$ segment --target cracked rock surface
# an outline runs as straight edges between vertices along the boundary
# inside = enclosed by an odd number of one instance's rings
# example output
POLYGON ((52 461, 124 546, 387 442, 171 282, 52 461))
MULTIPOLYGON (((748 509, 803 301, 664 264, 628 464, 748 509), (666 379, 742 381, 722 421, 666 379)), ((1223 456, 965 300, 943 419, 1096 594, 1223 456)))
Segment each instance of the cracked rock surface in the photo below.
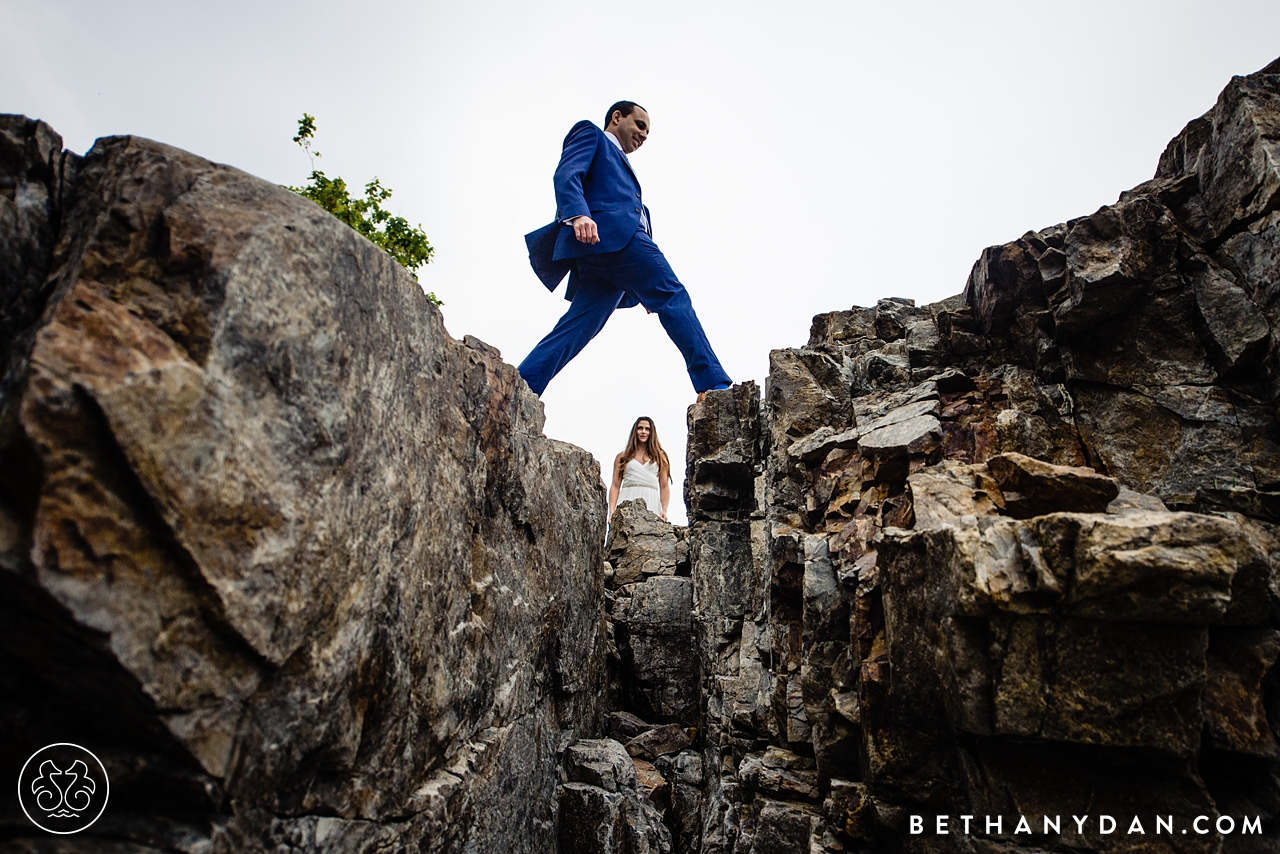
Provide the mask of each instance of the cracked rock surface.
POLYGON ((607 546, 600 470, 585 452, 541 437, 541 405, 482 341, 451 339, 418 286, 380 252, 306 201, 249 176, 144 139, 102 139, 84 159, 65 153, 51 129, 20 117, 0 118, 0 630, 0 757, 13 771, 38 746, 62 739, 96 744, 113 779, 112 810, 73 842, 36 838, 19 815, 2 815, 0 852, 95 850, 127 852, 579 852, 585 854, 1161 852, 1280 852, 1280 62, 1229 83, 1214 108, 1171 141, 1152 179, 1092 214, 983 251, 962 294, 926 307, 900 297, 815 317, 807 345, 773 351, 763 394, 753 381, 712 393, 689 411, 685 529, 666 524, 635 502, 618 506, 607 546), (1256 834, 1188 832, 1197 816, 1255 821, 1256 834))
POLYGON ((686 498, 703 716, 699 726, 704 773, 698 837, 676 850, 718 854, 779 854, 783 852, 1280 851, 1280 311, 1280 60, 1257 74, 1232 79, 1212 111, 1190 123, 1161 156, 1155 178, 1093 214, 982 252, 963 294, 926 307, 901 298, 817 316, 806 347, 774 351, 762 399, 752 383, 712 393, 690 415, 686 498), (1257 820, 1258 833, 1198 835, 1189 830, 1198 815, 1257 820), (1156 814, 1173 820, 1174 833, 1154 836, 1156 814), (1059 815, 1062 832, 1041 835, 1042 819, 1059 815), (1135 815, 1145 823, 1146 836, 1124 834, 1135 815), (937 816, 950 816, 951 834, 933 833, 937 816), (1121 831, 1103 832, 1100 814, 1113 815, 1121 831), (980 817, 969 833, 958 832, 965 814, 980 817), (1094 817, 1077 829, 1070 815, 1094 817), (913 815, 929 832, 911 833, 913 815), (1017 832, 1023 816, 1035 833, 1017 832))
MULTIPOLYGON (((0 329, 4 330, 0 409, 0 715, 5 773, 46 742, 95 744, 112 780, 111 809, 74 843, 128 851, 548 851, 556 847, 557 751, 603 726, 603 491, 597 464, 582 450, 542 437, 542 406, 496 351, 476 339, 454 340, 415 281, 378 249, 311 203, 260 179, 161 144, 133 137, 101 139, 84 158, 63 152, 59 138, 42 122, 0 116, 0 329)), ((21 815, 5 814, 4 851, 46 850, 21 815)))

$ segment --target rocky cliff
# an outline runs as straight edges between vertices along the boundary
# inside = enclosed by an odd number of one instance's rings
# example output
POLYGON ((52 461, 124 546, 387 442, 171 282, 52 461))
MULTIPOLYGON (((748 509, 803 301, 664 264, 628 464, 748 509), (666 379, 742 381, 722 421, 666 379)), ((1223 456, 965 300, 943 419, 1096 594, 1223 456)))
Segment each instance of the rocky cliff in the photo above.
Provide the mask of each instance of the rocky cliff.
POLYGON ((962 295, 929 306, 897 298, 817 317, 805 347, 774 351, 768 381, 713 393, 690 411, 685 530, 628 503, 619 507, 605 552, 600 471, 584 452, 541 437, 541 408, 510 367, 478 340, 453 341, 416 285, 381 253, 307 202, 239 172, 142 139, 104 139, 83 159, 65 153, 48 127, 14 116, 0 122, 0 319, 6 361, 0 393, 0 720, 5 768, 47 742, 81 740, 98 748, 113 778, 112 807, 85 835, 49 842, 10 807, 0 828, 2 851, 497 851, 744 854, 833 851, 1280 851, 1280 96, 1280 63, 1230 83, 1211 112, 1189 124, 1162 155, 1156 177, 1091 215, 983 252, 962 295))
POLYGON ((605 527, 599 466, 582 450, 541 437, 542 408, 512 367, 479 340, 453 341, 416 283, 384 254, 313 204, 257 178, 157 143, 130 137, 100 140, 83 159, 65 152, 53 130, 33 120, 0 117, 0 325, 4 363, 0 402, 0 745, 6 777, 44 743, 92 744, 112 779, 109 809, 89 831, 59 841, 34 829, 7 798, 0 847, 7 851, 547 851, 555 849, 557 761, 567 742, 601 729, 605 642, 599 569, 605 527))
POLYGON ((1280 66, 1278 61, 1257 74, 1232 80, 1211 112, 1189 124, 1161 156, 1156 176, 1095 213, 983 252, 962 295, 927 307, 900 298, 816 317, 807 346, 774 351, 762 401, 751 385, 716 393, 690 414, 687 498, 692 622, 699 682, 702 783, 697 800, 668 822, 698 826, 683 850, 706 852, 1115 850, 1280 851, 1280 270, 1280 66))

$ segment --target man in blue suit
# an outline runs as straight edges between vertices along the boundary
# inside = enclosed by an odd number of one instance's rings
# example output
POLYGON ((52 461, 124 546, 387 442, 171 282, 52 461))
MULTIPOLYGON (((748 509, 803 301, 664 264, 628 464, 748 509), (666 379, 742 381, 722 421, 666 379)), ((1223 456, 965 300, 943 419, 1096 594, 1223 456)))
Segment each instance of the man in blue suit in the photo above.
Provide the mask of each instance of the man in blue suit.
POLYGON ((553 377, 599 333, 614 310, 639 304, 658 316, 665 330, 682 354, 699 400, 708 389, 728 388, 731 382, 712 350, 686 292, 652 239, 648 209, 642 202, 641 187, 626 157, 646 141, 650 125, 647 111, 632 101, 620 101, 609 108, 603 131, 587 120, 578 122, 566 136, 554 180, 557 208, 555 222, 525 236, 532 267, 548 289, 553 291, 568 272, 567 298, 572 304, 553 329, 520 364, 519 373, 539 396, 553 377))

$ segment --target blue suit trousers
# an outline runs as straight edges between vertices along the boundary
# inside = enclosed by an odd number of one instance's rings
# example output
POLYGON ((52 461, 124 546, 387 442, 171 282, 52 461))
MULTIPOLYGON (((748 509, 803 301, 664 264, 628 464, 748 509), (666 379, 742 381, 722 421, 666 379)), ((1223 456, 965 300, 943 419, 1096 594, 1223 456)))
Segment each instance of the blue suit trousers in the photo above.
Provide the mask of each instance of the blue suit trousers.
POLYGON ((619 251, 578 258, 576 262, 577 285, 569 309, 519 366, 518 371, 536 394, 541 395, 552 378, 597 335, 626 295, 632 296, 643 306, 657 315, 668 335, 684 357, 690 378, 696 392, 729 385, 731 381, 713 351, 692 306, 689 296, 650 236, 640 229, 624 248, 619 251))

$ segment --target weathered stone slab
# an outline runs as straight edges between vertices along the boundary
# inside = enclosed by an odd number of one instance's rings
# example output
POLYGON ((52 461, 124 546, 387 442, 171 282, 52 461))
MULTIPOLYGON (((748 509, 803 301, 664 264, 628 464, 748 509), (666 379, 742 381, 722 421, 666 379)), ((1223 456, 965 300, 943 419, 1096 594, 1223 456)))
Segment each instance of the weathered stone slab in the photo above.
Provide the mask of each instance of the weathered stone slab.
POLYGON ((1199 314, 1207 331, 1213 354, 1217 357, 1225 373, 1253 364, 1265 353, 1271 329, 1262 313, 1243 288, 1239 287, 1228 272, 1210 266, 1204 273, 1194 279, 1194 291, 1199 314))
POLYGON ((743 783, 758 791, 784 798, 817 801, 819 796, 818 777, 813 761, 786 750, 771 746, 762 754, 749 754, 740 765, 738 776, 743 783))
POLYGON ((697 651, 693 643, 693 586, 691 578, 661 575, 619 591, 630 595, 627 599, 620 598, 614 608, 613 617, 621 653, 623 690, 630 708, 647 720, 657 722, 691 722, 697 719, 699 705, 697 651))
POLYGON ((817 817, 816 810, 802 805, 782 801, 766 800, 761 807, 756 824, 752 850, 758 854, 788 854, 809 849, 814 821, 817 817))
POLYGON ((678 753, 690 746, 691 741, 685 729, 677 724, 667 724, 662 726, 655 727, 637 736, 626 744, 626 750, 632 756, 655 760, 661 756, 678 753))
POLYGON ((948 459, 935 466, 927 467, 910 475, 908 479, 915 519, 913 528, 917 530, 934 529, 956 524, 965 516, 995 516, 999 509, 994 498, 1001 498, 999 490, 993 479, 985 475, 985 470, 948 459))
POLYGON ((1136 492, 1125 487, 1121 487, 1116 497, 1106 506, 1106 512, 1118 515, 1136 512, 1168 512, 1167 506, 1157 497, 1136 492))
POLYGON ((633 633, 656 634, 669 634, 686 637, 692 629, 692 582, 689 578, 669 576, 658 576, 631 588, 632 602, 628 615, 628 626, 633 633))
POLYGON ((1072 615, 1098 619, 1207 625, 1223 617, 1230 602, 1232 582, 1240 566, 1259 560, 1241 528, 1228 520, 1195 514, 1137 512, 1125 515, 1052 514, 1024 522, 991 518, 941 531, 955 587, 951 589, 961 613, 979 617, 998 610, 1013 613, 1049 613, 1057 609, 1072 615))
POLYGON ((613 739, 582 739, 570 744, 566 749, 562 765, 570 782, 590 784, 610 792, 616 792, 636 788, 636 772, 631 757, 621 743, 613 739))
POLYGON ((838 449, 851 449, 857 447, 859 437, 863 431, 856 427, 852 427, 839 431, 825 425, 813 433, 791 444, 787 450, 788 455, 807 463, 812 464, 823 459, 832 451, 838 449))
POLYGON ((939 445, 942 438, 939 420, 934 415, 920 415, 866 432, 859 436, 858 445, 860 451, 869 456, 886 456, 928 453, 939 445))
POLYGON ((1022 518, 1054 512, 1103 512, 1119 493, 1119 487, 1115 480, 1087 468, 1053 465, 1019 453, 1007 453, 991 457, 985 465, 1003 493, 1004 512, 1022 518))
POLYGON ((661 815, 649 801, 634 790, 616 793, 582 783, 569 783, 560 788, 558 851, 562 854, 672 854, 670 833, 663 823, 661 815))
POLYGON ((653 727, 634 714, 624 711, 613 711, 606 716, 610 736, 617 741, 624 743, 653 727))
POLYGON ((679 567, 688 562, 688 546, 677 538, 674 526, 650 511, 642 500, 622 501, 616 508, 610 524, 609 540, 606 546, 606 553, 615 573, 607 584, 614 588, 636 582, 653 575, 675 575, 679 567))

